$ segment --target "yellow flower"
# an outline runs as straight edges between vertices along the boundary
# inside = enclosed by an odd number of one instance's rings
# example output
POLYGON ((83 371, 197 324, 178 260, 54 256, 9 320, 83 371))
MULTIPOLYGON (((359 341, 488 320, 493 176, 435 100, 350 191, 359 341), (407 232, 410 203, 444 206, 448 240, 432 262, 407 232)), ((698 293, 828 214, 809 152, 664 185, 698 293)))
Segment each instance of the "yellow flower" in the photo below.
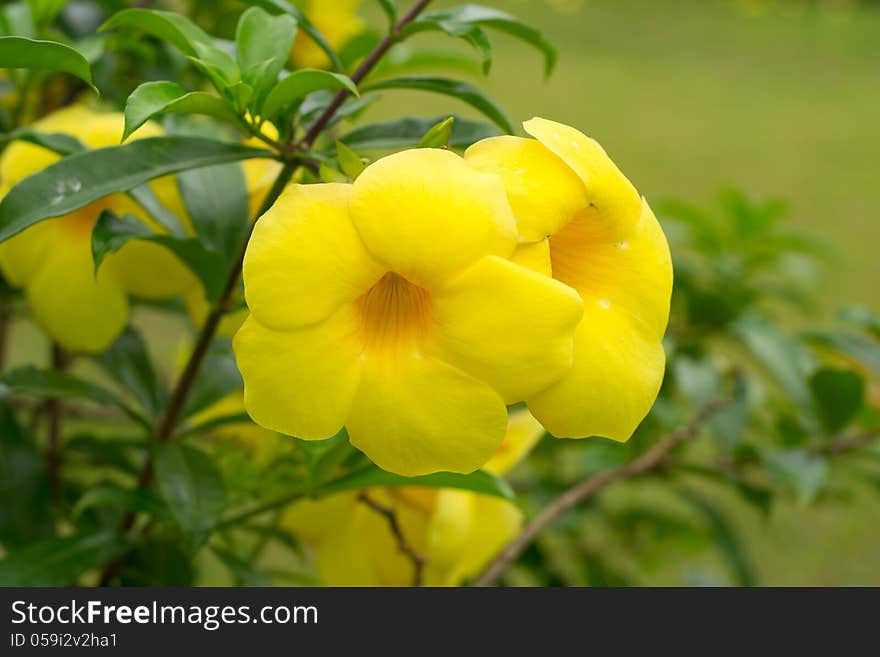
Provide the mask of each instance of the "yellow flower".
POLYGON ((443 470, 468 473, 485 464, 505 437, 507 404, 530 397, 563 376, 572 363, 572 334, 582 315, 581 301, 571 288, 506 259, 516 246, 515 222, 498 175, 478 172, 453 152, 421 148, 391 155, 370 165, 353 184, 291 185, 256 225, 244 262, 245 295, 252 314, 234 338, 234 347, 245 384, 245 406, 260 425, 305 439, 325 439, 346 426, 353 444, 384 469, 408 476, 443 470))
MULTIPOLYGON (((503 499, 460 490, 417 487, 376 488, 338 494, 322 500, 297 503, 284 515, 283 526, 313 547, 318 571, 323 584, 333 586, 402 586, 414 584, 414 562, 401 553, 386 518, 363 502, 360 496, 365 495, 372 501, 393 510, 407 544, 425 560, 423 584, 438 586, 454 586, 475 575, 517 534, 522 525, 522 514, 516 505, 503 499)), ((525 410, 512 411, 503 448, 486 468, 498 474, 505 472, 523 457, 545 432, 542 426, 525 410)))
POLYGON ((577 290, 584 303, 584 318, 576 330, 573 367, 565 377, 527 400, 530 410, 555 437, 601 436, 626 441, 650 409, 658 393, 664 372, 665 356, 661 343, 668 320, 672 283, 672 266, 667 241, 649 206, 608 157, 600 145, 573 128, 537 117, 523 125, 534 140, 508 136, 484 140, 469 148, 464 158, 474 167, 501 175, 524 242, 512 259, 554 277, 577 290))
MULTIPOLYGON (((353 37, 364 30, 364 22, 355 14, 361 0, 308 0, 303 7, 304 13, 333 49, 337 50, 353 37)), ((330 62, 326 54, 304 31, 300 29, 294 43, 289 60, 298 67, 325 68, 329 66, 330 62)))
MULTIPOLYGON (((12 285, 23 287, 32 316, 51 339, 70 351, 97 352, 107 347, 124 328, 128 315, 128 294, 151 299, 174 297, 192 282, 193 277, 179 260, 163 247, 141 241, 130 242, 106 258, 95 278, 91 249, 91 231, 102 209, 111 209, 117 213, 137 216, 157 232, 162 229, 146 218, 140 207, 126 195, 113 194, 68 215, 40 222, 0 245, 0 268, 12 285)), ((35 123, 34 128, 41 131, 67 133, 92 148, 117 145, 123 128, 123 115, 118 113, 98 113, 81 106, 74 106, 57 112, 35 123)), ((44 168, 59 158, 55 153, 30 143, 14 142, 4 152, 0 160, 0 197, 21 179, 44 168)), ((173 179, 169 177, 154 181, 153 188, 160 200, 180 217, 186 216, 173 179)), ((162 131, 152 123, 137 131, 135 139, 159 135, 162 131)))

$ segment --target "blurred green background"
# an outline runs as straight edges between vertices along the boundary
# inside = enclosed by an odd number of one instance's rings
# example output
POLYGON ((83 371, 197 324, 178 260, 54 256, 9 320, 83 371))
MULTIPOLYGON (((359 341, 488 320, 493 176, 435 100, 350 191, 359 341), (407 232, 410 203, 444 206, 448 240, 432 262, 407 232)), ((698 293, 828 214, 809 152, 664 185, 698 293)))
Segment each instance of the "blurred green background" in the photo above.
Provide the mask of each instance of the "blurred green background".
MULTIPOLYGON (((880 308, 880 259, 877 255, 880 221, 873 196, 880 178, 880 7, 869 3, 708 0, 507 0, 490 4, 527 18, 559 48, 558 70, 546 81, 539 56, 509 39, 496 38, 493 71, 482 85, 519 121, 538 115, 575 125, 599 141, 650 202, 676 197, 701 206, 711 206, 720 189, 733 185, 754 198, 778 198, 788 202, 790 226, 811 232, 829 246, 832 254, 821 277, 819 320, 847 302, 880 308)), ((855 485, 855 492, 807 509, 780 500, 766 519, 727 492, 713 489, 711 493, 739 529, 746 559, 762 585, 880 585, 880 530, 877 488, 855 485)), ((646 555, 635 578, 646 585, 723 584, 725 568, 714 550, 684 551, 681 541, 672 541, 664 553, 646 555)), ((394 100, 368 112, 374 118, 448 112, 451 99, 397 91, 394 100)), ((609 492, 601 502, 610 509, 637 501, 658 509, 679 504, 658 483, 609 492)), ((603 535, 584 526, 583 547, 609 553, 603 535)), ((473 115, 461 104, 461 115, 473 115)))

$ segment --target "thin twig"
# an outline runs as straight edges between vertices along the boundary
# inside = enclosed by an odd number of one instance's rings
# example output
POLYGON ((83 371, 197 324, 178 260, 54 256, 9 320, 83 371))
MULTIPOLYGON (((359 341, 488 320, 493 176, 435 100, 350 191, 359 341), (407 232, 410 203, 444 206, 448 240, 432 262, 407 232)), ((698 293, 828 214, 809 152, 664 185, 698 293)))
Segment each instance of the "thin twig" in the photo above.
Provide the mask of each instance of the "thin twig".
POLYGON ((875 431, 866 433, 840 437, 832 441, 815 446, 812 451, 818 455, 833 456, 839 455, 857 450, 870 445, 876 441, 880 440, 880 433, 875 431))
POLYGON ((484 587, 492 585, 515 560, 537 537, 548 525, 574 507, 615 482, 639 477, 663 468, 668 453, 677 446, 696 437, 709 419, 730 403, 728 399, 718 399, 704 406, 689 424, 662 438, 638 458, 616 469, 599 473, 579 483, 558 497, 529 523, 488 566, 480 577, 474 582, 474 586, 484 587))
POLYGON ((365 492, 361 492, 357 499, 385 518, 396 541, 398 550, 412 562, 414 571, 413 578, 413 586, 418 587, 422 585, 424 568, 427 561, 425 557, 421 555, 409 544, 404 535, 396 513, 394 509, 383 505, 370 498, 365 492))

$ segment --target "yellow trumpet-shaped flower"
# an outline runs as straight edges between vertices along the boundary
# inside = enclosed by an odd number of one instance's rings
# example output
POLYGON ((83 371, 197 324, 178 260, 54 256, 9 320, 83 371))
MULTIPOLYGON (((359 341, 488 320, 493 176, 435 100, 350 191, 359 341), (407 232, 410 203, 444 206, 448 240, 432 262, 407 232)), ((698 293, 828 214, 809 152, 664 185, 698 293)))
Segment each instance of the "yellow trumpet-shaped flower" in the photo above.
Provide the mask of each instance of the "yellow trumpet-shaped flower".
POLYGON ((661 228, 648 205, 595 141, 566 125, 538 118, 523 124, 534 140, 508 136, 486 139, 472 146, 464 157, 474 167, 501 175, 518 224, 522 243, 512 260, 554 277, 577 290, 584 303, 584 316, 576 331, 573 369, 563 378, 528 399, 529 408, 551 433, 559 437, 601 436, 626 441, 650 409, 658 393, 664 373, 665 356, 661 342, 668 321, 673 274, 668 245, 661 228))
MULTIPOLYGON (((386 518, 365 503, 364 497, 393 511, 405 541, 424 561, 423 584, 433 586, 454 586, 477 574, 521 529, 523 518, 518 506, 506 500, 462 490, 415 487, 375 488, 337 494, 321 500, 301 502, 293 506, 284 516, 283 526, 298 536, 313 549, 319 576, 324 584, 334 586, 404 586, 414 584, 415 566, 412 559, 402 554, 386 518)), ((527 454, 544 433, 543 427, 525 410, 511 411, 507 434, 502 448, 485 468, 499 474, 505 472, 527 454)))
MULTIPOLYGON (((11 284, 24 288, 30 310, 35 320, 52 340, 71 351, 96 352, 105 349, 124 328, 128 315, 128 294, 156 300, 173 297, 191 284, 193 277, 179 260, 161 246, 140 241, 130 242, 105 259, 96 278, 91 251, 91 232, 100 213, 106 209, 139 217, 154 230, 162 230, 147 218, 141 208, 127 196, 114 193, 68 215, 40 222, 0 245, 0 268, 11 284)), ((81 106, 73 106, 57 112, 34 124, 36 130, 69 134, 91 148, 117 145, 122 132, 124 119, 120 113, 98 113, 81 106)), ((55 153, 30 143, 14 142, 4 152, 0 160, 0 196, 19 181, 59 159, 55 153)), ((160 200, 180 217, 186 217, 173 177, 154 180, 153 188, 160 200)), ((134 139, 159 135, 162 131, 153 124, 146 124, 136 134, 134 139)))
POLYGON ((582 303, 573 289, 506 259, 516 247, 515 222, 499 176, 479 172, 449 150, 419 149, 388 156, 367 167, 354 184, 291 185, 256 225, 244 262, 245 295, 252 314, 235 336, 234 347, 245 384, 245 406, 252 417, 262 426, 305 439, 326 439, 346 425, 352 442, 383 469, 410 476, 439 471, 471 472, 484 464, 501 445, 506 427, 506 404, 532 396, 564 375, 572 363, 572 334, 582 315, 582 303))
MULTIPOLYGON (((353 37, 364 30, 365 24, 356 13, 361 0, 307 0, 303 5, 303 12, 319 32, 324 36, 331 48, 337 50, 353 37)), ((300 29, 293 46, 289 60, 298 67, 327 68, 330 62, 325 52, 304 32, 300 29)))

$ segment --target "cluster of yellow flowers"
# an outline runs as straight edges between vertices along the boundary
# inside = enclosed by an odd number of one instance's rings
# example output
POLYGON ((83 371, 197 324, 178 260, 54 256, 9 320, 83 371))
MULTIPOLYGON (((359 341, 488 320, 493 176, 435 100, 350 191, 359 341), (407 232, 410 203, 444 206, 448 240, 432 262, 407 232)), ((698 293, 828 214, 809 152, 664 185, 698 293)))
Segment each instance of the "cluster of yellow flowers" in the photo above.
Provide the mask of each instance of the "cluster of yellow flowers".
POLYGON ((233 343, 245 383, 245 407, 259 425, 305 439, 326 439, 346 426, 352 443, 384 469, 409 477, 439 471, 470 472, 483 466, 501 446, 507 426, 507 405, 523 401, 550 432, 559 437, 603 436, 626 441, 655 400, 662 379, 665 359, 661 342, 668 317, 672 280, 671 260, 665 238, 650 209, 597 143, 571 127, 535 118, 524 125, 533 138, 499 137, 476 143, 463 157, 444 149, 414 149, 390 155, 368 166, 353 184, 291 185, 256 225, 244 262, 245 295, 251 313, 233 343))

